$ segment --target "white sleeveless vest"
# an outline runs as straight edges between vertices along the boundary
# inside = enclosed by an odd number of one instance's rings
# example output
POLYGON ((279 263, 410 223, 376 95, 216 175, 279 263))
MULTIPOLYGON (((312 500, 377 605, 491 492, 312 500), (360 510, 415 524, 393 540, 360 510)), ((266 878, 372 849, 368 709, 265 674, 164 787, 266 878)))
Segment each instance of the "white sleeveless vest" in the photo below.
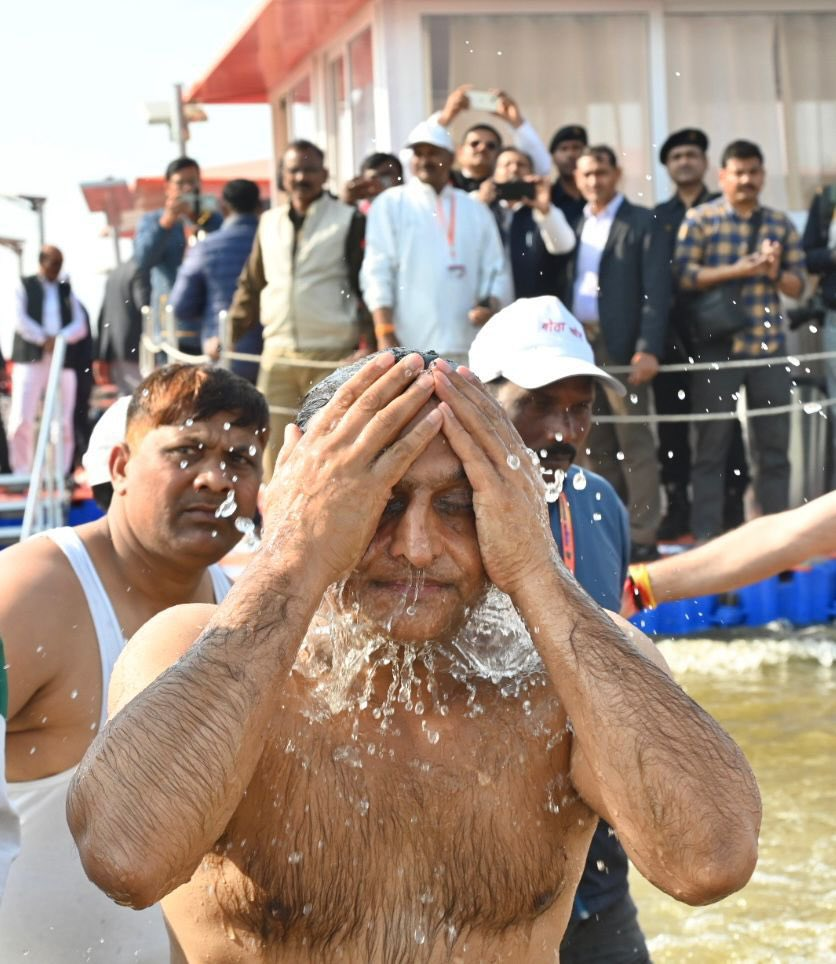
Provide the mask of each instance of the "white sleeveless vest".
MULTIPOLYGON (((102 964, 169 964, 170 946, 160 907, 137 911, 116 905, 86 877, 67 823, 65 811, 67 789, 77 767, 45 778, 8 784, 9 797, 21 820, 21 851, 11 868, 5 893, 0 904, 0 963, 32 962, 36 964, 60 964, 81 961, 102 964)), ((84 545, 73 528, 63 527, 46 533, 63 551, 81 583, 92 618, 100 650, 103 694, 100 729, 107 720, 107 692, 113 668, 126 642, 114 610, 84 545)), ((216 601, 221 601, 232 584, 218 566, 209 567, 216 601)))

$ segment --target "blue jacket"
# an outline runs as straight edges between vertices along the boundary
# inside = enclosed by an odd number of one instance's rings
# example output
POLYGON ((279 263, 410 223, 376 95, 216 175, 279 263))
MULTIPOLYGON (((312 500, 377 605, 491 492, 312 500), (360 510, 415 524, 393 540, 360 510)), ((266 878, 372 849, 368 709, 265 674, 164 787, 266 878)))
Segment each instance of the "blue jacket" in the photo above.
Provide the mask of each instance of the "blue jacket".
MULTIPOLYGON (((159 223, 164 209, 158 209, 143 216, 137 228, 134 244, 134 259, 140 272, 150 273, 151 291, 151 306, 154 317, 159 324, 160 298, 169 295, 173 286, 186 249, 186 241, 183 223, 178 220, 171 229, 164 229, 159 223)), ((219 213, 213 212, 202 225, 203 229, 208 232, 216 231, 221 225, 223 221, 219 213)))
MULTIPOLYGON (((618 612, 630 554, 629 524, 626 509, 609 482, 597 474, 584 470, 587 485, 580 489, 574 487, 581 470, 573 466, 567 475, 564 486, 571 512, 576 564, 575 575, 578 582, 591 598, 602 607, 618 612)), ((605 821, 601 820, 593 837, 583 874, 576 893, 572 917, 584 919, 609 907, 625 896, 628 890, 628 862, 625 852, 605 821)), ((557 502, 549 505, 551 528, 562 555, 563 551, 557 502)))
MULTIPOLYGON (((208 236, 189 249, 177 275, 170 299, 176 315, 186 323, 198 323, 201 342, 219 335, 219 312, 228 310, 235 294, 238 278, 250 254, 256 234, 259 218, 254 214, 236 214, 227 218, 219 230, 208 236)), ((236 349, 251 354, 260 354, 262 346, 261 327, 257 326, 249 332, 235 345, 236 349)), ((257 374, 257 363, 234 362, 231 367, 236 373, 254 381, 257 374)))

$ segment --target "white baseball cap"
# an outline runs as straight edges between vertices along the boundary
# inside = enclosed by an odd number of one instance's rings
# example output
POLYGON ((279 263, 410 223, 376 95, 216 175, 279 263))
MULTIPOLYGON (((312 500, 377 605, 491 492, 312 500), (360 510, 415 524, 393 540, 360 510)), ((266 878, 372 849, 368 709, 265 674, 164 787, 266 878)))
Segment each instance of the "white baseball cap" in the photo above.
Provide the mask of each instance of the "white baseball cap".
POLYGON ((437 123, 426 120, 421 122, 413 128, 408 137, 406 147, 413 148, 419 144, 429 144, 447 151, 452 154, 456 153, 454 142, 448 130, 437 123))
POLYGON ((109 462, 112 449, 125 440, 127 411, 132 396, 127 395, 119 398, 103 413, 93 428, 87 449, 82 458, 82 464, 86 472, 88 485, 92 486, 111 482, 109 462))
POLYGON ((594 364, 594 357, 582 325, 557 297, 551 296, 519 299, 490 318, 475 337, 469 352, 469 366, 484 383, 502 377, 525 389, 535 389, 562 379, 578 376, 588 376, 603 382, 623 397, 627 388, 617 379, 594 364))

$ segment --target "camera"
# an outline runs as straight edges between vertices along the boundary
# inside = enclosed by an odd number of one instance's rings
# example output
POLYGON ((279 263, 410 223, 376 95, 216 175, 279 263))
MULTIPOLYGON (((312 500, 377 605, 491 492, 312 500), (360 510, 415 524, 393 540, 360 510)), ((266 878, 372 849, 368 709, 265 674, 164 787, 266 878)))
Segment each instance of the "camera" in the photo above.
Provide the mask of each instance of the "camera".
POLYGON ((502 183, 495 183, 496 193, 497 199, 509 201, 518 201, 524 199, 534 199, 536 192, 536 185, 528 181, 510 181, 502 183))
POLYGON ((496 112, 498 104, 498 96, 486 90, 472 89, 467 93, 470 109, 475 110, 489 112, 496 112))

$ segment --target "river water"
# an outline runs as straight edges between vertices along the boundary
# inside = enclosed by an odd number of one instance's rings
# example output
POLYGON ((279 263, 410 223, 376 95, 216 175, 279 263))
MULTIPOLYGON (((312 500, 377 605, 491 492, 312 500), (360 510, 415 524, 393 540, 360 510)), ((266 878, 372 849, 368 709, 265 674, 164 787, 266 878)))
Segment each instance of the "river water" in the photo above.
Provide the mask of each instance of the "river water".
POLYGON ((655 964, 761 964, 816 964, 836 961, 836 629, 784 630, 747 638, 681 639, 661 642, 660 647, 681 685, 729 731, 745 752, 759 780, 764 807, 758 866, 747 888, 717 904, 696 909, 676 902, 649 885, 635 870, 631 870, 631 887, 655 964))

